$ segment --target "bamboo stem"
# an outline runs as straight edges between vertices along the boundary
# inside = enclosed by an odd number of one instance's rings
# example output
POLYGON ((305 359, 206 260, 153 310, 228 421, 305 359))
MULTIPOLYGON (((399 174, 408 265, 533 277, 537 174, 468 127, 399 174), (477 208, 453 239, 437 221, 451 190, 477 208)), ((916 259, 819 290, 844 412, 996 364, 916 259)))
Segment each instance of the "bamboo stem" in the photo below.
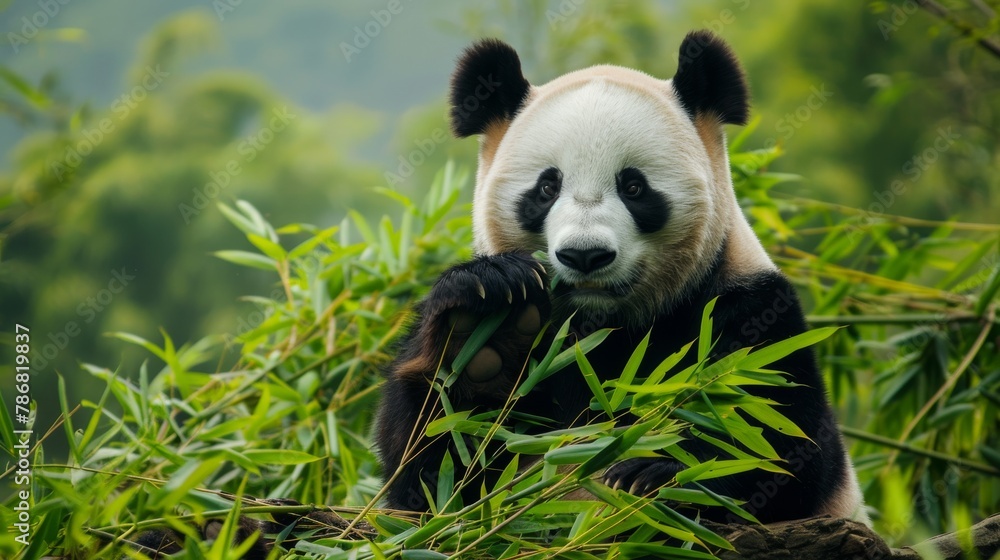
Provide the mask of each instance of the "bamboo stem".
POLYGON ((886 437, 873 434, 846 426, 841 426, 840 430, 845 436, 895 449, 941 461, 989 475, 1000 477, 1000 470, 985 464, 947 455, 939 452, 924 449, 886 437))
MULTIPOLYGON (((847 215, 870 215, 884 221, 905 225, 921 227, 939 227, 944 226, 951 227, 957 230, 993 232, 1000 232, 1000 225, 994 224, 931 220, 884 213, 871 213, 863 209, 809 198, 782 195, 783 198, 797 204, 817 206, 831 209, 847 215)), ((782 193, 775 192, 775 196, 782 193)))
POLYGON ((890 325, 937 324, 979 322, 982 318, 970 313, 932 313, 928 314, 894 315, 851 315, 829 316, 807 316, 806 319, 809 324, 816 325, 879 324, 890 325))
POLYGON ((996 57, 1000 58, 1000 45, 992 39, 985 37, 975 37, 982 32, 982 31, 962 20, 953 14, 946 8, 934 0, 916 0, 917 4, 924 8, 925 10, 954 27, 960 34, 966 37, 972 38, 982 47, 996 57))

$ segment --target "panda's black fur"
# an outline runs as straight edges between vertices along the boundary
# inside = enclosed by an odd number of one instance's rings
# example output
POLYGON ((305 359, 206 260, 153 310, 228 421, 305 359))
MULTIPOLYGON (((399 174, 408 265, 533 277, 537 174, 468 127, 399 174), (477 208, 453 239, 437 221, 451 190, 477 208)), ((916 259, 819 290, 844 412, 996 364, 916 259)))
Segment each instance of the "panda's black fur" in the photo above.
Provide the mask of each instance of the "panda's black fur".
POLYGON ((511 47, 497 40, 487 39, 477 44, 470 53, 461 60, 452 80, 450 93, 452 130, 457 137, 464 137, 480 133, 492 122, 513 118, 528 94, 529 84, 522 74, 519 56, 511 47))
MULTIPOLYGON (((481 255, 444 273, 418 308, 416 322, 387 374, 375 434, 387 483, 386 504, 393 509, 429 510, 425 491, 436 492, 438 469, 446 452, 455 460, 455 480, 465 471, 450 434, 428 439, 423 433, 427 422, 443 414, 430 385, 439 364, 450 364, 471 327, 454 328, 469 316, 480 318, 505 308, 511 312, 488 344, 497 355, 484 360, 488 369, 498 356, 501 373, 481 383, 462 375, 447 391, 455 410, 496 410, 504 404, 522 371, 534 333, 518 331, 525 315, 560 322, 577 310, 567 306, 563 283, 550 292, 548 270, 528 254, 529 248, 500 251, 481 255)), ((741 262, 732 262, 726 239, 701 266, 697 279, 659 308, 651 319, 633 317, 627 308, 578 312, 572 323, 573 333, 580 338, 598 327, 617 327, 588 357, 595 370, 606 378, 619 375, 638 342, 650 331, 651 336, 640 377, 697 336, 704 305, 718 296, 714 314, 715 358, 741 348, 777 342, 807 330, 795 289, 777 269, 745 271, 741 262)), ((746 387, 748 391, 786 405, 780 410, 811 438, 794 438, 762 425, 764 435, 785 461, 791 477, 757 470, 704 482, 711 490, 746 502, 745 507, 763 522, 804 518, 832 511, 856 485, 813 352, 803 349, 768 367, 788 373, 794 387, 746 387)), ((488 133, 491 127, 504 127, 520 113, 531 94, 514 48, 493 39, 470 46, 459 62, 451 83, 452 127, 457 137, 488 133), (499 93, 483 101, 476 96, 488 83, 499 93)), ((748 116, 748 87, 740 66, 726 44, 708 32, 689 33, 681 46, 679 70, 673 81, 674 93, 692 121, 705 116, 721 123, 744 124, 748 116)), ((552 419, 551 429, 579 425, 596 416, 590 409, 591 393, 578 369, 571 366, 546 380, 515 404, 515 411, 552 419)), ((602 479, 608 485, 644 494, 668 483, 683 466, 670 457, 628 459, 608 468, 602 479)), ((538 176, 538 188, 521 195, 516 211, 519 227, 531 234, 541 234, 551 203, 561 177, 559 168, 545 168, 538 176)), ((617 178, 619 194, 640 233, 655 232, 672 217, 669 202, 646 188, 647 198, 632 200, 621 194, 624 169, 617 178)), ((484 481, 489 488, 507 461, 495 461, 459 489, 466 504, 478 499, 484 481)), ((717 448, 690 437, 681 446, 699 459, 728 458, 717 448)), ((710 508, 700 513, 706 518, 731 521, 724 511, 710 508)), ((486 455, 503 454, 502 445, 493 443, 486 455)), ((549 348, 544 340, 539 351, 549 348)))

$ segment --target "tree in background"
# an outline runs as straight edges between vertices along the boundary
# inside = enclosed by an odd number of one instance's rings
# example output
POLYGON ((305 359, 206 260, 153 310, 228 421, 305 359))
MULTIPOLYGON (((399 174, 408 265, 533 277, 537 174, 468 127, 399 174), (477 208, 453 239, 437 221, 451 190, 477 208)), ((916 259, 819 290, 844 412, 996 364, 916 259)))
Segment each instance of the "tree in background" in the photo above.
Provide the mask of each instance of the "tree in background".
POLYGON ((122 95, 105 108, 74 107, 52 78, 35 87, 6 70, 8 112, 23 116, 31 133, 16 147, 13 173, 0 178, 4 240, 0 308, 3 317, 32 318, 39 336, 35 359, 40 374, 75 374, 79 361, 118 360, 99 339, 107 331, 125 329, 153 337, 160 327, 189 340, 211 333, 232 336, 253 327, 254 307, 237 304, 238 295, 268 290, 263 276, 253 271, 235 272, 220 261, 205 258, 205 253, 234 245, 238 239, 215 206, 242 196, 268 208, 273 219, 289 221, 294 217, 322 222, 342 215, 345 207, 365 208, 372 203, 370 193, 353 185, 374 185, 378 179, 376 170, 353 155, 352 146, 376 130, 376 115, 346 108, 315 115, 277 96, 253 77, 233 72, 195 78, 184 72, 184 62, 201 51, 215 30, 216 22, 202 11, 185 13, 161 25, 145 42, 127 79, 122 95))

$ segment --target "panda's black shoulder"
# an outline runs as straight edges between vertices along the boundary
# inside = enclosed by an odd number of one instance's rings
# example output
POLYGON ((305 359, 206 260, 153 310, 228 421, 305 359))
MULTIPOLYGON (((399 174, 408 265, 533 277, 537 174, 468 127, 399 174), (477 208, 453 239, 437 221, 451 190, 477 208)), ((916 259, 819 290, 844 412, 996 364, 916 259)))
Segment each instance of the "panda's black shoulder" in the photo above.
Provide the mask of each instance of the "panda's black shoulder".
POLYGON ((721 282, 717 287, 719 299, 715 307, 714 319, 719 326, 723 325, 730 338, 744 346, 758 346, 779 341, 806 331, 808 328, 796 289, 789 279, 779 270, 773 269, 733 276, 721 282))

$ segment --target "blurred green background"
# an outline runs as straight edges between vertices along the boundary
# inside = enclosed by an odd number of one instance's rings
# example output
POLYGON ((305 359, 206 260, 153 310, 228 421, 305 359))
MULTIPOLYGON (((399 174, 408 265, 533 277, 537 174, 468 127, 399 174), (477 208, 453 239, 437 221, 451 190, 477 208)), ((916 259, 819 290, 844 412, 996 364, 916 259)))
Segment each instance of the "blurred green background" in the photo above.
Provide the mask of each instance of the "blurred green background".
MULTIPOLYGON (((678 45, 686 31, 708 27, 729 41, 747 68, 758 124, 745 146, 778 146, 785 152, 772 170, 801 174, 802 180, 777 186, 776 191, 891 214, 995 224, 999 215, 1000 58, 911 2, 879 2, 722 0, 707 2, 602 2, 590 1, 430 3, 218 0, 157 2, 98 0, 72 2, 16 0, 0 11, 0 114, 0 330, 10 334, 17 322, 32 328, 36 387, 43 388, 59 373, 70 380, 71 402, 95 397, 95 381, 80 374, 79 363, 122 364, 128 373, 140 358, 103 333, 122 330, 159 341, 161 328, 177 341, 192 341, 210 334, 236 335, 260 323, 261 311, 239 296, 272 292, 271 276, 213 258, 211 252, 250 246, 224 219, 215 203, 248 199, 273 223, 306 222, 323 227, 340 222, 349 207, 374 218, 386 211, 386 200, 371 189, 386 186, 416 198, 447 159, 474 166, 476 142, 449 137, 444 100, 450 72, 461 49, 478 36, 499 36, 520 50, 528 80, 539 84, 567 71, 597 63, 620 63, 666 79, 675 71, 678 45)), ((997 1, 943 1, 953 17, 989 33, 998 30, 997 1)), ((39 425, 50 425, 59 408, 40 394, 39 425)), ((10 364, 10 340, 4 338, 3 363, 10 364)), ((220 368, 239 354, 219 355, 220 368)))

